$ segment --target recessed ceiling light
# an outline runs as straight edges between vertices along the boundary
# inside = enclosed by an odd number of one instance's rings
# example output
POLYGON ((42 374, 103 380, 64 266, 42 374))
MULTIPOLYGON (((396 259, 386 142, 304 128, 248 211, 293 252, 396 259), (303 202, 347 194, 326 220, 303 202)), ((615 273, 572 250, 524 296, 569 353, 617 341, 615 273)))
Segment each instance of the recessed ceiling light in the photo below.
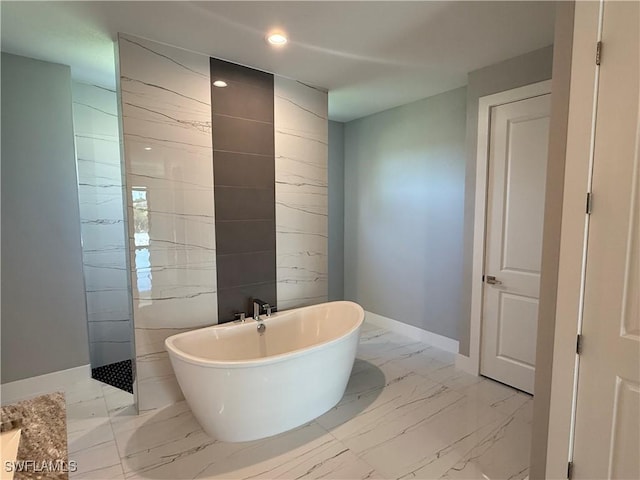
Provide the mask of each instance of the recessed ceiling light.
POLYGON ((282 32, 273 32, 267 36, 267 41, 271 44, 275 46, 280 46, 285 45, 288 41, 288 39, 286 35, 282 32))
POLYGON ((225 81, 221 80, 217 80, 213 82, 213 85, 217 87, 222 88, 227 86, 227 84, 225 81))
POLYGON ((144 150, 148 151, 152 150, 152 147, 144 147, 144 150))

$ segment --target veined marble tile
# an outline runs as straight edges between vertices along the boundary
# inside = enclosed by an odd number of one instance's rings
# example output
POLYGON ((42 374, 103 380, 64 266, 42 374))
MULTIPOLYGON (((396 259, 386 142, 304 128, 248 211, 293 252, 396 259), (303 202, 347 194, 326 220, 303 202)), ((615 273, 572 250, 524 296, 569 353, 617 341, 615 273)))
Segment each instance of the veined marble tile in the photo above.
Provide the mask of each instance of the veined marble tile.
POLYGON ((125 288, 114 288, 105 286, 100 289, 86 290, 87 304, 87 310, 89 321, 114 321, 125 320, 130 324, 129 309, 129 291, 125 288))
POLYGON ((271 438, 252 442, 236 443, 217 442, 206 435, 188 417, 192 414, 187 410, 160 421, 156 421, 133 430, 128 438, 118 437, 124 446, 123 465, 127 478, 196 478, 200 479, 227 478, 378 478, 373 470, 323 429, 313 422, 296 429, 271 438))
POLYGON ((158 448, 202 433, 201 428, 189 410, 182 405, 173 405, 154 412, 162 412, 159 419, 154 415, 143 415, 146 421, 135 421, 134 423, 120 422, 114 429, 116 441, 120 454, 123 458, 136 459, 144 457, 144 453, 152 449, 158 448))
POLYGON ((136 351, 136 374, 138 389, 138 407, 141 412, 151 410, 178 402, 184 398, 177 382, 167 353, 164 346, 164 342, 167 337, 190 330, 192 328, 166 328, 136 327, 135 331, 136 351), (139 395, 142 389, 147 395, 139 395))
POLYGON ((150 328, 137 327, 135 331, 136 355, 143 356, 150 354, 165 351, 164 344, 165 339, 170 336, 191 330, 191 328, 150 328))
POLYGON ((474 399, 475 400, 487 404, 493 409, 505 415, 510 416, 525 405, 532 397, 507 386, 481 376, 481 381, 472 384, 463 388, 458 388, 459 392, 474 399))
POLYGON ((376 329, 362 334, 358 348, 358 357, 377 365, 383 364, 393 360, 413 353, 427 351, 430 347, 421 342, 416 341, 390 331, 381 329, 376 329))
POLYGON ((328 187, 327 173, 328 149, 327 93, 298 82, 276 76, 274 82, 275 108, 274 119, 275 123, 276 191, 276 249, 278 309, 284 309, 324 302, 327 298, 328 286, 327 278, 328 246, 328 187))
MULTIPOLYGON (((78 479, 115 480, 125 479, 121 464, 117 464, 107 467, 99 467, 91 471, 85 471, 81 468, 76 472, 70 473, 69 476, 72 479, 78 478, 78 479)), ((83 463, 84 465, 84 458, 83 463)))
POLYGON ((106 406, 104 400, 101 382, 93 379, 88 379, 65 389, 65 398, 67 409, 67 421, 81 420, 89 418, 102 418, 107 417, 106 406))
POLYGON ((208 464, 208 460, 213 457, 216 443, 202 432, 200 432, 180 440, 172 442, 135 454, 127 455, 122 458, 122 464, 126 479, 164 478, 169 479, 188 479, 195 478, 199 470, 208 464))
POLYGON ((505 421, 478 444, 460 461, 449 470, 440 478, 447 479, 504 479, 523 480, 528 477, 530 458, 529 454, 531 437, 530 426, 512 417, 505 421))
POLYGON ((142 355, 136 352, 136 374, 138 393, 138 407, 140 411, 145 411, 176 403, 184 398, 179 386, 169 359, 168 352, 164 352, 153 353, 142 355))
POLYGON ((67 417, 67 437, 69 453, 69 459, 77 462, 78 471, 70 473, 70 478, 92 478, 99 479, 124 478, 120 460, 115 449, 114 436, 110 422, 101 383, 92 379, 88 379, 66 389, 65 394, 67 417))
POLYGON ((444 384, 454 389, 461 389, 480 382, 484 379, 480 376, 471 375, 463 371, 458 369, 452 363, 439 368, 433 369, 426 373, 429 378, 444 384))
POLYGON ((141 411, 177 402, 182 396, 163 344, 165 338, 179 329, 184 330, 217 323, 217 304, 215 262, 215 238, 209 57, 122 34, 119 38, 120 77, 119 81, 122 97, 128 211, 130 217, 147 218, 138 228, 137 237, 134 222, 130 224, 129 237, 136 337, 138 400, 141 411), (148 242, 135 242, 139 235, 148 236, 148 242))
POLYGON ((407 350, 399 352, 398 356, 390 361, 395 364, 399 365, 414 372, 419 375, 428 376, 430 373, 447 366, 454 364, 454 354, 432 347, 415 351, 407 350))
POLYGON ((114 440, 96 445, 89 448, 70 454, 70 459, 77 461, 77 471, 70 475, 71 478, 104 480, 124 478, 119 455, 114 440))
POLYGON ((124 209, 124 191, 122 177, 116 92, 99 86, 72 82, 74 123, 79 187, 79 200, 83 246, 83 261, 89 322, 100 321, 121 321, 127 324, 118 329, 106 329, 89 328, 89 340, 92 368, 131 358, 132 340, 130 330, 131 315, 126 264, 124 209), (130 332, 124 338, 118 331, 130 332))
POLYGON ((103 383, 102 387, 106 405, 107 407, 109 417, 117 416, 121 412, 128 409, 134 405, 134 395, 120 389, 103 383))
POLYGON ((425 400, 422 408, 417 408, 405 413, 389 416, 365 432, 345 438, 343 442, 353 450, 366 462, 371 464, 382 476, 396 478, 438 478, 464 457, 469 451, 491 432, 504 417, 486 406, 476 404, 452 390, 441 386, 435 387, 432 398, 425 400))
POLYGON ((286 79, 278 79, 279 85, 275 92, 275 101, 285 117, 279 125, 283 128, 291 128, 305 131, 318 140, 325 141, 328 133, 328 112, 327 93, 298 81, 286 79))
POLYGON ((443 386, 412 373, 392 367, 384 368, 389 372, 384 372, 377 367, 373 367, 353 373, 343 399, 331 410, 317 419, 318 423, 340 440, 355 437, 367 432, 384 419, 390 416, 397 415, 422 407, 426 403, 435 399, 439 396, 451 398, 460 398, 461 396, 443 386))
MULTIPOLYGON (((343 399, 337 406, 318 419, 299 428, 270 438, 244 443, 223 443, 211 438, 202 431, 184 401, 165 407, 137 414, 132 406, 127 404, 132 396, 94 380, 82 382, 67 391, 70 432, 71 459, 79 460, 80 471, 71 478, 163 478, 167 479, 304 478, 419 478, 525 478, 528 472, 530 425, 532 399, 506 387, 496 388, 487 380, 479 384, 451 381, 457 388, 452 388, 410 371, 403 362, 385 361, 378 365, 358 358, 343 399), (511 416, 503 414, 495 403, 510 398, 509 391, 521 396, 526 400, 511 416), (121 463, 114 465, 114 440, 109 440, 105 422, 107 411, 121 463)), ((369 350, 372 358, 381 358, 385 352, 397 359, 420 347, 371 325, 364 325, 361 343, 375 343, 381 351, 369 350)), ((149 350, 171 330, 149 331, 149 350)), ((457 377, 451 368, 439 374, 447 381, 457 377)))
POLYGON ((108 340, 102 341, 96 341, 90 342, 91 362, 96 365, 103 362, 107 365, 119 362, 121 358, 132 358, 132 353, 133 355, 131 338, 126 341, 112 341, 108 340))
POLYGON ((128 438, 139 428, 146 426, 147 428, 154 423, 162 423, 174 417, 182 415, 186 412, 191 415, 190 410, 185 401, 181 401, 174 404, 154 410, 137 412, 134 408, 128 407, 115 412, 110 412, 110 419, 116 440, 123 447, 127 444, 122 440, 128 438))
POLYGON ((533 398, 528 398, 526 402, 514 412, 512 416, 522 422, 530 426, 531 426, 533 419, 533 398))
POLYGON ((85 430, 69 432, 67 436, 69 457, 73 458, 75 454, 87 449, 107 444, 114 441, 114 435, 108 417, 101 419, 100 423, 97 423, 90 428, 85 430))
POLYGON ((356 479, 380 478, 373 468, 357 457, 354 453, 315 424, 311 424, 275 437, 269 441, 252 442, 227 457, 213 462, 195 478, 220 479, 230 478, 237 479, 259 478, 268 479, 301 479, 305 478, 356 479))

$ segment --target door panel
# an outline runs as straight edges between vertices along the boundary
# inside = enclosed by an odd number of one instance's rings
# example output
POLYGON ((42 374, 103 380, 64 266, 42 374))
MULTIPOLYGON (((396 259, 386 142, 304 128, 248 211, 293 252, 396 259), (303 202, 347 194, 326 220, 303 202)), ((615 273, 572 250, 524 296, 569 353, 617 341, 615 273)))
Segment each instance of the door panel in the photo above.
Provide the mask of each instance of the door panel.
POLYGON ((486 248, 484 273, 497 278, 498 284, 485 284, 483 291, 483 305, 481 367, 482 374, 531 393, 533 389, 535 369, 535 350, 542 242, 542 235, 550 105, 550 94, 492 107, 489 146, 489 178, 488 182, 486 248))
MULTIPOLYGON (((542 239, 540 228, 531 229, 532 225, 539 226, 543 225, 544 209, 544 197, 546 173, 546 161, 548 142, 540 139, 548 139, 549 111, 546 109, 545 116, 537 118, 533 117, 526 117, 510 121, 506 127, 510 129, 508 136, 507 166, 505 188, 506 200, 505 204, 504 239, 502 270, 538 274, 540 270, 542 239)), ((542 105, 548 104, 549 96, 531 100, 542 105)))
POLYGON ((518 318, 519 322, 502 322, 499 327, 498 357, 503 358, 530 368, 535 368, 535 342, 523 342, 521 338, 536 338, 538 309, 538 299, 515 295, 504 292, 499 292, 501 301, 500 305, 501 311, 499 315, 500 319, 518 318))
POLYGON ((602 38, 603 48, 598 95, 592 192, 594 201, 589 230, 583 324, 583 351, 580 358, 575 430, 574 469, 576 478, 640 478, 640 354, 639 319, 640 281, 639 274, 640 198, 640 2, 624 2, 606 1, 604 8, 602 38))

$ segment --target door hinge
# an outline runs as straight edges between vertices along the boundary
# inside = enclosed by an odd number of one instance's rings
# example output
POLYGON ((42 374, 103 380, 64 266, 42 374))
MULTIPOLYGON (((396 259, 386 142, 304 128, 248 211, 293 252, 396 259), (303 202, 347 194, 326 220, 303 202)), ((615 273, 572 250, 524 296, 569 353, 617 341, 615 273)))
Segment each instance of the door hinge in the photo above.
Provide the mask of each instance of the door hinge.
POLYGON ((589 191, 586 195, 586 214, 590 215, 592 213, 593 199, 593 194, 590 192, 589 191))
POLYGON ((573 462, 568 462, 567 471, 567 478, 570 480, 572 479, 573 469, 573 462))
POLYGON ((601 62, 602 46, 602 42, 600 41, 597 42, 596 51, 596 55, 595 59, 596 65, 598 65, 599 66, 601 62))
POLYGON ((576 344, 576 352, 579 356, 580 355, 582 354, 583 344, 583 338, 581 334, 579 334, 577 335, 576 344))

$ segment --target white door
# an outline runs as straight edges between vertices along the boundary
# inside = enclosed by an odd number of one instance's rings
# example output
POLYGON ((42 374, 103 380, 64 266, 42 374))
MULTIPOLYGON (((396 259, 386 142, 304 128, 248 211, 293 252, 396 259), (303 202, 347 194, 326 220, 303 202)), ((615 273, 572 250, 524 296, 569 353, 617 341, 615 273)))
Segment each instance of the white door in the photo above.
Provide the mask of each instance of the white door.
POLYGON ((533 394, 543 224, 550 107, 550 93, 494 107, 491 112, 489 140, 489 164, 483 298, 483 307, 480 374, 533 394))
POLYGON ((592 190, 593 206, 589 227, 583 322, 582 326, 583 346, 580 357, 574 450, 574 478, 617 478, 640 479, 640 177, 640 78, 640 2, 606 1, 604 7, 602 37, 602 56, 598 94, 592 190))

